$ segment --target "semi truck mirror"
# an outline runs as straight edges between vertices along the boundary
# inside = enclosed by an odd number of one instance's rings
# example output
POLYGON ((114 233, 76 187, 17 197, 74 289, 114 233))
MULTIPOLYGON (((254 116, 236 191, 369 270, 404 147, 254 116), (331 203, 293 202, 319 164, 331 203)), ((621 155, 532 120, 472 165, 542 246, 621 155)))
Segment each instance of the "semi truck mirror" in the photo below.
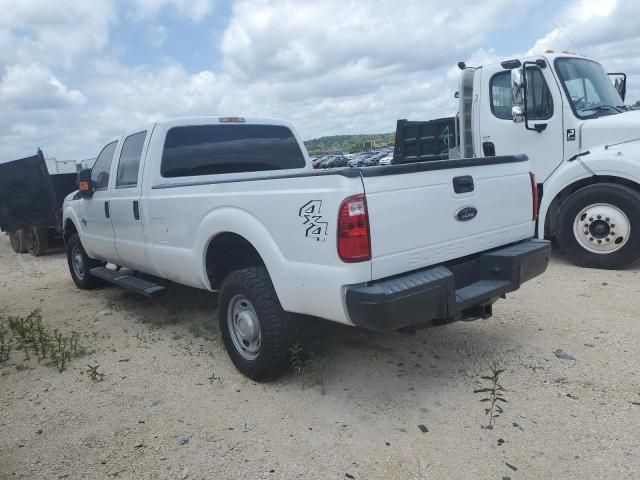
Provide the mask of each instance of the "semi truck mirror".
POLYGON ((609 76, 614 78, 614 86, 621 98, 624 103, 626 95, 626 85, 627 77, 625 73, 619 73, 608 73, 609 76))
POLYGON ((78 174, 78 187, 80 196, 84 198, 91 198, 94 189, 91 180, 91 169, 81 169, 78 174))
POLYGON ((521 123, 525 122, 526 111, 525 108, 525 90, 526 86, 524 78, 523 69, 519 68, 515 68, 511 70, 512 116, 513 123, 521 123))

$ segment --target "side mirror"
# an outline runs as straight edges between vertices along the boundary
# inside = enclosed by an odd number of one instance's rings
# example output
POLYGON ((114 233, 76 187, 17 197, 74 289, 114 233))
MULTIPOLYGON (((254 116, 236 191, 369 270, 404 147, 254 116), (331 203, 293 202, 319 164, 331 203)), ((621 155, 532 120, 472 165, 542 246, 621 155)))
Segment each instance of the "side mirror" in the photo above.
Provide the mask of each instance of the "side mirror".
POLYGON ((93 194, 94 189, 91 180, 91 169, 83 169, 78 172, 78 181, 79 195, 83 198, 90 198, 93 194))
POLYGON ((619 77, 614 79, 614 86, 616 90, 620 96, 623 102, 624 102, 626 95, 626 82, 627 78, 626 74, 622 73, 608 73, 609 76, 614 77, 619 77))
POLYGON ((515 68, 511 70, 512 117, 513 123, 525 123, 526 115, 525 93, 526 85, 522 68, 515 68))

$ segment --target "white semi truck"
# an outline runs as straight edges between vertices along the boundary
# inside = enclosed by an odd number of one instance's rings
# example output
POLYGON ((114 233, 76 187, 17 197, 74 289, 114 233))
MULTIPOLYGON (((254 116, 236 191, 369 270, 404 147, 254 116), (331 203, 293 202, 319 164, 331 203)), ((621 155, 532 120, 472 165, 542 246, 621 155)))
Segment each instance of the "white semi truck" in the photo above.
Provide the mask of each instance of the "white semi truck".
MULTIPOLYGON (((570 260, 581 266, 612 269, 623 268, 640 259, 640 112, 624 105, 626 75, 619 73, 608 74, 600 64, 590 59, 566 52, 558 53, 549 51, 543 54, 472 68, 460 63, 461 72, 458 92, 459 108, 455 123, 455 145, 448 155, 468 158, 525 153, 529 157, 538 185, 540 204, 537 237, 555 238, 570 260)), ((434 152, 434 146, 454 136, 448 127, 434 132, 430 122, 408 122, 398 121, 395 163, 442 159, 442 151, 434 152)))

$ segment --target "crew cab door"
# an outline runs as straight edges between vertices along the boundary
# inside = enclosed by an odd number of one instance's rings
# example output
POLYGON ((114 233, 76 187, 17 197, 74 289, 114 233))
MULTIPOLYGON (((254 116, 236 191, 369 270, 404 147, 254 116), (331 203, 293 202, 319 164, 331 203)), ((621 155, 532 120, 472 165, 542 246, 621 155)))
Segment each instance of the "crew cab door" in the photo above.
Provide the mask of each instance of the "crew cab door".
POLYGON ((541 131, 528 130, 523 123, 513 123, 511 111, 512 104, 511 95, 511 71, 503 69, 501 64, 483 67, 480 83, 479 135, 478 139, 480 144, 475 146, 477 156, 526 154, 531 161, 532 168, 539 183, 544 182, 563 160, 564 148, 562 99, 559 86, 549 66, 542 68, 535 66, 527 66, 527 108, 530 127, 540 126, 541 131))
POLYGON ((110 215, 110 198, 109 183, 113 160, 119 141, 113 141, 104 147, 98 156, 92 169, 91 178, 94 191, 91 197, 82 199, 80 207, 80 221, 81 241, 88 255, 93 258, 113 262, 118 258, 114 247, 114 235, 110 215))
POLYGON ((150 136, 146 130, 128 135, 124 138, 115 170, 115 179, 110 201, 111 219, 115 240, 115 248, 120 265, 142 271, 148 271, 149 267, 145 250, 145 239, 143 225, 140 213, 141 181, 142 164, 141 157, 150 136))

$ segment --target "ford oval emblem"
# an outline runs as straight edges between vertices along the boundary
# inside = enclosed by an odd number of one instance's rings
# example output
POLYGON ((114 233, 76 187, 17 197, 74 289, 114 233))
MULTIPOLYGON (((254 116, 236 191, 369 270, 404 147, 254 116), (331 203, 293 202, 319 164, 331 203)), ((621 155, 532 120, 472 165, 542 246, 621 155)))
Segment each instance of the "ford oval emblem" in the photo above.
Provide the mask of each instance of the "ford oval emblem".
POLYGON ((471 220, 477 216, 478 212, 475 207, 468 206, 460 209, 455 212, 455 216, 456 220, 463 222, 471 220))

